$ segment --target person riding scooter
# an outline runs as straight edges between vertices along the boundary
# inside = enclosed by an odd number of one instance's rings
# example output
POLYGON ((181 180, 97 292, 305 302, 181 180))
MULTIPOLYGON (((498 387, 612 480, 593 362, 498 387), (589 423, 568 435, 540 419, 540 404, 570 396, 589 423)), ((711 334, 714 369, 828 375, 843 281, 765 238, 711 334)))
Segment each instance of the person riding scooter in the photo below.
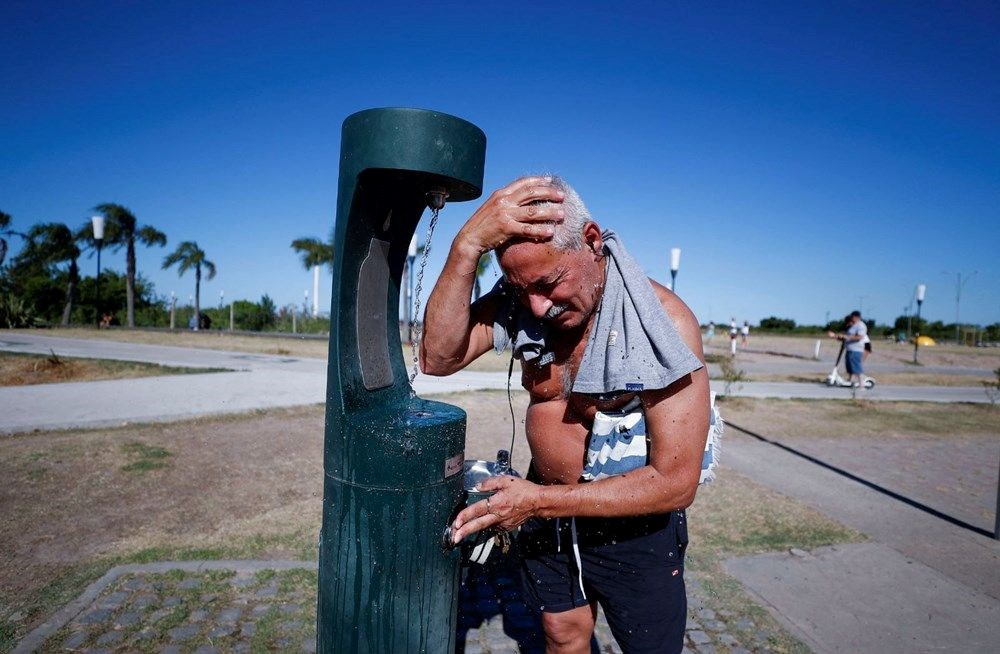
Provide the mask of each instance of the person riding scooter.
MULTIPOLYGON (((862 320, 860 311, 853 311, 846 319, 847 331, 840 333, 828 331, 828 336, 843 342, 842 351, 846 354, 845 363, 850 379, 846 385, 854 387, 862 387, 870 388, 875 383, 863 375, 863 364, 864 344, 867 339, 867 324, 862 320)), ((834 374, 839 378, 835 369, 827 383, 841 385, 836 382, 841 380, 833 380, 834 374)))

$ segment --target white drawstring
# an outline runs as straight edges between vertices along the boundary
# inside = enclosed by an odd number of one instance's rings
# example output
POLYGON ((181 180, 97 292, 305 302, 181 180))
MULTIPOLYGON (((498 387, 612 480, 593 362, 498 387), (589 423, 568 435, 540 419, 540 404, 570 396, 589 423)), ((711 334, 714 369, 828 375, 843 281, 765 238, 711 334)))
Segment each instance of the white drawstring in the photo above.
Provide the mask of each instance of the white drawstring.
POLYGON ((561 552, 560 524, 560 518, 557 517, 555 520, 555 531, 557 546, 557 553, 561 552))
POLYGON ((576 528, 575 517, 571 518, 572 542, 578 570, 578 578, 580 589, 584 599, 586 600, 586 594, 583 586, 582 573, 582 562, 578 545, 576 528))

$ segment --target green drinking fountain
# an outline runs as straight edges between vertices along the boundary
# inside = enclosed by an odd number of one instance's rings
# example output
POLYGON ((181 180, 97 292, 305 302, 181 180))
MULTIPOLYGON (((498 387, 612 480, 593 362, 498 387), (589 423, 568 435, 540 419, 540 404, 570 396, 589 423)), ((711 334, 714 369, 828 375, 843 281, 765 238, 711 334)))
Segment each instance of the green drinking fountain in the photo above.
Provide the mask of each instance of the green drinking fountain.
POLYGON ((351 115, 343 122, 335 235, 324 454, 323 520, 320 537, 316 648, 323 654, 454 652, 460 562, 460 550, 442 547, 442 531, 464 500, 463 473, 466 416, 460 408, 414 395, 402 353, 398 309, 402 272, 411 238, 425 209, 439 210, 445 203, 477 199, 481 194, 485 160, 486 134, 468 121, 429 110, 391 108, 366 110, 351 115))

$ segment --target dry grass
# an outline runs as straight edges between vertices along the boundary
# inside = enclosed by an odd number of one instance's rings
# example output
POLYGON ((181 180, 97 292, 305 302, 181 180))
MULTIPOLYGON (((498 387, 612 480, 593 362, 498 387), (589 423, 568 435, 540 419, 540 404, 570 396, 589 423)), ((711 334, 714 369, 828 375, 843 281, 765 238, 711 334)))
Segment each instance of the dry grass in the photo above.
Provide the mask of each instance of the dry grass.
MULTIPOLYGON (((19 435, 0 440, 0 505, 6 508, 0 527, 0 617, 21 614, 11 629, 21 635, 108 568, 122 562, 202 558, 314 558, 321 516, 323 407, 315 406, 169 424, 19 435)), ((702 490, 694 509, 695 551, 693 563, 703 578, 722 576, 718 563, 723 555, 793 546, 808 547, 857 537, 796 502, 769 492, 749 480, 726 472, 717 482, 702 490)), ((493 391, 450 395, 440 398, 465 408, 469 415, 466 457, 492 459, 497 449, 509 447, 511 421, 505 393, 493 391)), ((513 395, 518 431, 514 454, 515 467, 526 471, 528 456, 521 423, 528 396, 520 391, 513 395)), ((755 610, 740 594, 716 592, 720 603, 741 615, 755 610)), ((754 619, 774 634, 775 643, 794 642, 762 614, 754 619)), ((776 652, 795 648, 775 645, 776 652)))
POLYGON ((0 352, 0 386, 13 386, 135 378, 151 376, 217 372, 217 369, 200 369, 164 366, 148 363, 79 358, 60 357, 56 354, 42 355, 0 352))
MULTIPOLYGON (((954 375, 921 373, 917 367, 913 373, 878 373, 874 375, 878 385, 921 386, 972 387, 978 386, 988 378, 970 375, 954 375)), ((751 380, 763 382, 785 382, 818 384, 825 383, 825 379, 820 375, 809 376, 790 374, 754 374, 751 380)), ((841 368, 841 374, 846 377, 846 373, 841 368)))
POLYGON ((293 337, 231 335, 227 332, 209 330, 196 332, 183 330, 171 331, 151 331, 120 329, 105 329, 101 330, 84 328, 64 329, 55 328, 43 330, 10 330, 14 333, 21 331, 35 335, 82 339, 105 340, 134 343, 232 351, 327 359, 328 339, 293 337))
POLYGON ((686 571, 702 587, 710 608, 719 613, 739 617, 730 621, 730 629, 739 641, 749 642, 763 633, 769 650, 775 652, 810 652, 807 647, 784 630, 768 612, 748 595, 740 583, 725 572, 721 562, 733 556, 798 548, 807 550, 831 544, 864 541, 863 535, 829 519, 804 504, 773 491, 724 467, 716 480, 699 490, 695 503, 688 511, 691 545, 687 555, 686 571), (742 628, 745 620, 752 621, 752 627, 742 628))
POLYGON ((767 488, 740 474, 724 468, 716 482, 709 483, 699 490, 696 501, 689 511, 689 520, 694 550, 703 548, 720 556, 740 555, 785 550, 793 547, 808 549, 838 543, 863 541, 864 537, 859 533, 829 519, 810 507, 767 488))
MULTIPOLYGON (((990 370, 1000 367, 1000 348, 979 348, 950 345, 937 345, 932 347, 921 347, 919 354, 920 363, 925 366, 956 366, 990 370)), ((763 360, 768 356, 783 355, 812 360, 817 336, 752 335, 746 352, 741 347, 739 353, 751 360, 763 360)), ((879 363, 913 363, 913 346, 875 340, 873 344, 873 355, 879 363)), ((729 336, 718 333, 711 342, 706 342, 706 352, 729 354, 729 336)), ((821 340, 821 356, 832 361, 840 344, 822 336, 821 340)))
POLYGON ((821 438, 884 438, 893 439, 917 437, 942 438, 979 438, 996 435, 998 431, 998 413, 988 404, 959 404, 908 402, 781 400, 742 398, 726 398, 721 409, 726 419, 752 430, 758 430, 762 433, 781 433, 790 438, 806 437, 821 438))
MULTIPOLYGON (((257 336, 237 335, 222 331, 150 331, 119 329, 96 329, 77 328, 73 329, 23 330, 0 330, 0 332, 16 333, 20 331, 34 335, 70 338, 117 341, 121 342, 230 351, 321 359, 326 360, 328 356, 328 340, 324 338, 310 338, 290 336, 257 336)), ((498 372, 507 370, 509 359, 503 356, 487 353, 465 369, 473 371, 498 372)), ((408 369, 412 367, 412 349, 404 343, 402 355, 408 369)), ((515 386, 519 377, 519 368, 515 365, 515 386)))

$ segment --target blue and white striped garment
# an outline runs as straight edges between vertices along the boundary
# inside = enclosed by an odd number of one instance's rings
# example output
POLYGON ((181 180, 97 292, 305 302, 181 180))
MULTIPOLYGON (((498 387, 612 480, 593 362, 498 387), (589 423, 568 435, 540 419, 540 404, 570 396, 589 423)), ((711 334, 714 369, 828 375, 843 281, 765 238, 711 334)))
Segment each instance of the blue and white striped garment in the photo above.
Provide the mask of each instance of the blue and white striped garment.
POLYGON ((588 443, 587 459, 582 476, 585 481, 593 481, 637 469, 646 465, 648 461, 647 435, 644 415, 639 397, 637 396, 620 410, 611 412, 596 412, 588 443))
MULTIPOLYGON (((616 475, 620 475, 644 466, 648 463, 647 429, 640 399, 636 397, 620 410, 611 412, 596 412, 588 443, 587 457, 582 477, 584 481, 593 481, 616 475)), ((715 393, 711 392, 710 423, 702 463, 699 484, 713 481, 718 463, 724 423, 715 405, 715 393)))

